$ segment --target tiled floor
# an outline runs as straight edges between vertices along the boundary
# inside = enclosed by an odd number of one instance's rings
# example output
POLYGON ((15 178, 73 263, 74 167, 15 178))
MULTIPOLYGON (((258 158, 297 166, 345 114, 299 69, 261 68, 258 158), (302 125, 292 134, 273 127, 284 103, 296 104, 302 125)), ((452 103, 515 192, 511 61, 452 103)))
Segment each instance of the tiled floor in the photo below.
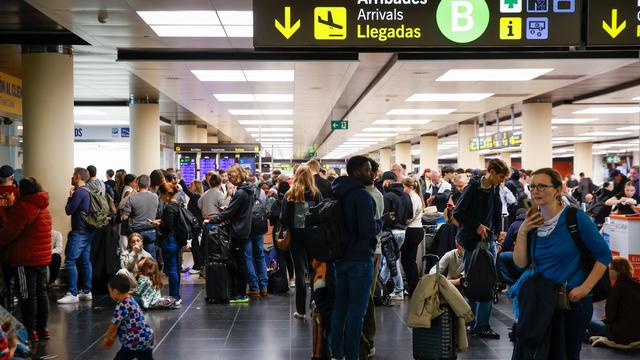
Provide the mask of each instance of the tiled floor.
MULTIPOLYGON (((144 314, 157 334, 157 348, 154 355, 155 359, 235 359, 258 359, 262 360, 309 359, 311 352, 311 323, 291 320, 295 298, 275 296, 243 305, 207 305, 204 301, 204 288, 184 275, 182 289, 184 304, 182 309, 166 311, 149 311, 144 314)), ((53 299, 60 294, 51 294, 50 328, 53 338, 36 346, 37 353, 49 359, 112 359, 119 348, 117 344, 110 350, 102 349, 99 343, 112 315, 114 303, 105 296, 97 297, 92 303, 58 306, 53 299)), ((377 359, 401 360, 412 358, 411 333, 403 324, 408 302, 392 307, 376 308, 378 332, 376 339, 377 359)), ((459 355, 459 359, 510 359, 512 344, 507 340, 508 327, 512 324, 510 303, 505 298, 496 306, 491 321, 492 327, 503 336, 500 340, 485 340, 471 337, 470 350, 459 355)), ((629 354, 606 349, 596 349, 584 344, 582 359, 640 359, 640 353, 629 354)))

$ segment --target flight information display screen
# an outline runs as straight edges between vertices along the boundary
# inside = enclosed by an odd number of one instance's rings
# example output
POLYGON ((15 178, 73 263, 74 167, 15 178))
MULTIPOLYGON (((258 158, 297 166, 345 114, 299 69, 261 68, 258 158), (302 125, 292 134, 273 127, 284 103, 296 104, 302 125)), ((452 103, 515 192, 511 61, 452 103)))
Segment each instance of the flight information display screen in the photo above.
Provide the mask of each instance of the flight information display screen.
POLYGON ((191 184, 196 178, 196 159, 195 154, 181 154, 180 161, 179 160, 181 175, 182 173, 182 178, 186 184, 191 184))
POLYGON ((222 170, 226 170, 235 164, 235 159, 233 155, 234 154, 222 154, 220 155, 219 164, 219 168, 222 170))
POLYGON ((216 160, 215 155, 207 156, 202 155, 200 159, 200 178, 201 180, 205 178, 206 174, 210 171, 215 171, 216 169, 216 160))
POLYGON ((244 168, 250 168, 251 173, 254 173, 256 168, 255 165, 255 156, 248 156, 242 155, 240 158, 240 165, 244 168))

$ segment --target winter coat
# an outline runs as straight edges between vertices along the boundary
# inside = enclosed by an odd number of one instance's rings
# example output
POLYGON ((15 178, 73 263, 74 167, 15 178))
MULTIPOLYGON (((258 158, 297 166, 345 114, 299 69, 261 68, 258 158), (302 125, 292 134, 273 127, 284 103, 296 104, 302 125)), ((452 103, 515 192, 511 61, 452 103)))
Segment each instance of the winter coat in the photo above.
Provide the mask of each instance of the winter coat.
POLYGON ((8 248, 10 266, 38 266, 47 265, 51 262, 52 246, 51 232, 52 228, 52 217, 48 208, 49 204, 49 195, 44 192, 22 197, 17 201, 8 214, 8 220, 0 230, 0 249, 8 248))
POLYGON ((255 186, 251 185, 247 183, 243 183, 237 187, 236 191, 232 197, 229 206, 220 214, 214 217, 212 221, 214 223, 219 223, 224 222, 230 224, 232 238, 236 240, 244 240, 249 238, 251 231, 251 224, 254 193, 255 186))

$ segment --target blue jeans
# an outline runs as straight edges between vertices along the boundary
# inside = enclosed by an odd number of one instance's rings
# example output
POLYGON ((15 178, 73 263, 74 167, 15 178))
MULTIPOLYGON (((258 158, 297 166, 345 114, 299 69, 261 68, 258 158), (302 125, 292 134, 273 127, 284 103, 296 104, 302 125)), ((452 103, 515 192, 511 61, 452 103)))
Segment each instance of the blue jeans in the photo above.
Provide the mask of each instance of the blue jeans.
MULTIPOLYGON (((404 291, 404 287, 401 269, 402 269, 399 257, 396 263, 397 269, 397 275, 393 278, 394 284, 394 294, 402 294, 404 291)), ((380 276, 385 285, 389 281, 390 275, 390 271, 388 267, 385 258, 383 265, 380 276)), ((392 231, 395 241, 400 249, 404 241, 405 232, 396 231, 392 231)))
POLYGON ((593 314, 593 306, 591 297, 587 297, 577 302, 571 302, 571 310, 565 313, 565 337, 567 352, 567 360, 579 360, 584 336, 585 332, 589 325, 593 314))
POLYGON ((68 273, 69 291, 73 296, 78 295, 78 279, 79 275, 76 263, 78 262, 80 266, 82 280, 81 289, 84 293, 90 293, 92 288, 92 275, 91 252, 91 244, 95 232, 85 232, 71 231, 68 238, 66 251, 65 266, 68 273))
POLYGON ((592 336, 597 336, 608 337, 609 333, 608 326, 601 320, 591 320, 590 324, 588 328, 592 336))
POLYGON ((515 264, 513 257, 513 252, 503 252, 498 255, 498 272, 502 281, 507 285, 512 286, 518 280, 522 273, 522 271, 515 264))
POLYGON ((163 240, 161 244, 164 266, 163 270, 168 277, 169 282, 170 296, 174 297, 176 300, 180 300, 180 278, 178 266, 178 258, 180 251, 180 247, 176 240, 175 235, 169 233, 163 240))
POLYGON ((339 358, 346 356, 346 360, 358 360, 360 345, 360 338, 365 314, 367 310, 371 288, 373 281, 373 260, 365 261, 352 261, 344 260, 335 263, 335 302, 331 317, 331 325, 329 341, 332 357, 339 358))
POLYGON ((252 291, 266 290, 268 285, 268 280, 267 269, 264 256, 264 235, 257 235, 250 238, 244 242, 244 251, 248 273, 248 282, 249 290, 252 291))
MULTIPOLYGON (((484 302, 478 302, 469 300, 469 304, 475 316, 475 321, 474 330, 484 330, 490 328, 489 320, 491 316, 492 310, 492 301, 484 302)), ((464 264, 464 268, 465 274, 469 274, 469 265, 473 252, 473 250, 465 249, 463 258, 464 264)), ((495 259, 495 242, 492 238, 488 242, 489 247, 489 251, 495 259)), ((478 247, 480 244, 478 242, 478 247)))
POLYGON ((144 250, 148 252, 154 259, 157 259, 157 255, 156 248, 157 236, 156 231, 157 230, 153 229, 152 230, 148 230, 140 232, 143 238, 143 246, 144 250))

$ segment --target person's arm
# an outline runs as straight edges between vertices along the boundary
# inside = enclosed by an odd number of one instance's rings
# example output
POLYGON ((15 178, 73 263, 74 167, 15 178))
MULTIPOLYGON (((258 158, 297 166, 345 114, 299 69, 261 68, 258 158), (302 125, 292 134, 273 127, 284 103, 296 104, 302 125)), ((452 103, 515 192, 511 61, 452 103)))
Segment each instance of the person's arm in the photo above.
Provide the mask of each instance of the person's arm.
POLYGON ((110 324, 106 332, 105 337, 101 343, 102 347, 107 348, 111 348, 117 338, 117 334, 118 324, 112 324, 114 323, 110 324))
POLYGON ((179 184, 182 188, 183 192, 189 197, 190 201, 198 201, 200 197, 200 195, 192 192, 183 180, 181 179, 179 183, 179 184))
POLYGON ((541 213, 532 209, 528 209, 526 217, 518 232, 516 243, 513 256, 514 262, 519 268, 524 269, 529 265, 529 259, 527 251, 528 247, 528 238, 527 238, 529 231, 536 229, 544 224, 544 219, 541 213))
POLYGON ((64 249, 63 246, 63 242, 62 235, 61 233, 57 231, 53 231, 52 234, 52 238, 53 246, 52 253, 61 254, 62 254, 64 249))
POLYGON ((240 210, 243 204, 242 203, 244 200, 249 201, 248 196, 245 191, 241 190, 237 190, 235 194, 232 197, 229 206, 221 213, 213 218, 213 223, 219 223, 226 222, 235 217, 240 210))
POLYGON ((79 206, 81 205, 83 196, 82 197, 81 192, 86 192, 85 190, 78 188, 73 193, 68 199, 67 203, 65 207, 65 211, 67 215, 71 215, 75 213, 79 206))
POLYGON ((509 188, 505 187, 504 189, 505 193, 505 198, 507 205, 512 205, 516 203, 517 201, 513 193, 509 188))
POLYGON ((622 200, 622 198, 620 198, 620 199, 615 196, 607 200, 606 199, 605 205, 610 206, 612 206, 611 207, 619 204, 622 200))

